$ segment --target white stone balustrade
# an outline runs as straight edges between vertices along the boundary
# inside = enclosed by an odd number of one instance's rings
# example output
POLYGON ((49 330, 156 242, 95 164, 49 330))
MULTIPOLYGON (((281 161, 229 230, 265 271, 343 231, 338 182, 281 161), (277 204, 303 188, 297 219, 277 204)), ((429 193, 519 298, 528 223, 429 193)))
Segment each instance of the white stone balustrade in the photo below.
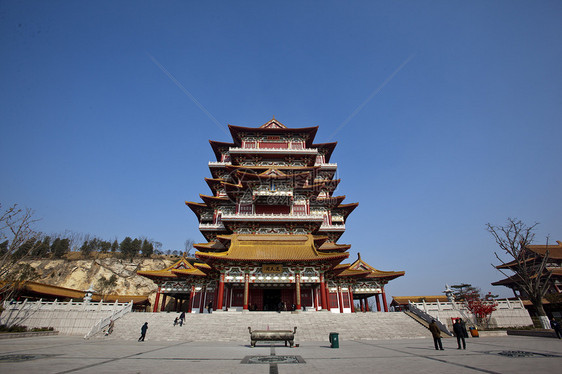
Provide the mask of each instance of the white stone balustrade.
POLYGON ((226 162, 210 161, 209 163, 208 161, 208 166, 211 167, 224 167, 232 164, 230 163, 232 162, 226 162))
POLYGON ((324 219, 324 215, 301 214, 222 214, 222 221, 248 221, 248 220, 261 222, 272 221, 321 221, 324 219))
POLYGON ((226 229, 223 223, 221 222, 217 223, 200 223, 199 225, 199 229, 205 231, 221 230, 225 230, 226 229))
POLYGON ((234 154, 262 153, 268 154, 273 153, 280 153, 301 154, 308 154, 315 155, 319 152, 317 148, 247 148, 231 147, 229 149, 229 153, 234 154))
POLYGON ((320 231, 345 231, 345 226, 344 224, 332 225, 326 224, 322 224, 320 228, 320 231))
POLYGON ((115 318, 131 311, 132 307, 132 302, 127 303, 85 302, 62 302, 56 301, 52 302, 42 301, 29 302, 26 300, 22 302, 4 301, 3 305, 4 309, 0 317, 0 324, 4 324, 9 326, 16 325, 26 326, 30 328, 52 327, 61 334, 66 335, 79 335, 83 336, 91 331, 94 326, 101 323, 107 319, 115 318))
MULTIPOLYGON (((494 300, 497 304, 496 309, 490 316, 489 327, 499 327, 497 328, 524 326, 532 325, 532 321, 528 312, 525 308, 521 300, 511 300, 506 299, 502 300, 494 300)), ((452 329, 452 318, 463 318, 467 317, 474 321, 474 317, 463 303, 439 302, 421 302, 409 303, 447 325, 448 329, 452 329)))

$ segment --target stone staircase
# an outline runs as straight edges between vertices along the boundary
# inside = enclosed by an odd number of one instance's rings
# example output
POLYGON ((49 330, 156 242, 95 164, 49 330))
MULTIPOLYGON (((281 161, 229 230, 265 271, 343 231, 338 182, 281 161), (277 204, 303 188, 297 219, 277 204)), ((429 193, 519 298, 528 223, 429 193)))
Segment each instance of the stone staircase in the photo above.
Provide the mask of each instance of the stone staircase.
POLYGON ((101 333, 95 335, 93 339, 130 340, 137 340, 140 335, 140 329, 144 322, 148 322, 148 330, 146 339, 152 341, 198 341, 217 342, 224 341, 249 342, 248 325, 254 329, 287 330, 297 326, 296 341, 327 341, 330 332, 339 332, 340 339, 351 340, 398 339, 403 338, 426 338, 431 336, 428 330, 413 319, 401 312, 336 314, 328 312, 305 312, 299 313, 283 312, 279 313, 273 312, 214 312, 210 314, 186 314, 186 322, 182 327, 173 325, 174 317, 179 317, 179 313, 131 313, 127 314, 115 322, 114 332, 109 336, 105 336, 101 333))

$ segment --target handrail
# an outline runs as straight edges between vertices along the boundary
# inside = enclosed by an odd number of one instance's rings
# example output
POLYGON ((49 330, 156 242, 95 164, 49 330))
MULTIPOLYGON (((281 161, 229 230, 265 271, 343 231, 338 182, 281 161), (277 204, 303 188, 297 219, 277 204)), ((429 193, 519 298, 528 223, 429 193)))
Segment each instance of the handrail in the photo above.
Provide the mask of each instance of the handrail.
POLYGON ((414 313, 416 315, 428 323, 429 323, 433 320, 435 320, 437 325, 439 329, 445 333, 450 336, 454 335, 449 331, 445 325, 434 317, 425 312, 418 308, 413 303, 409 302, 408 307, 410 312, 414 313))
POLYGON ((236 214, 226 214, 222 213, 222 221, 229 220, 235 220, 262 219, 266 219, 297 220, 323 220, 324 215, 320 214, 246 214, 242 213, 236 214))
POLYGON ((119 303, 115 302, 114 307, 115 308, 111 316, 105 317, 100 319, 91 329, 84 337, 84 339, 88 339, 101 331, 110 324, 111 321, 114 321, 120 318, 127 313, 131 312, 133 304, 133 301, 127 303, 123 308, 117 309, 118 304, 119 303))
POLYGON ((130 303, 106 302, 85 302, 81 301, 77 302, 71 300, 66 302, 60 301, 45 301, 41 300, 37 301, 28 301, 26 298, 24 301, 6 300, 3 301, 3 306, 4 310, 14 310, 18 309, 25 310, 33 309, 38 310, 86 310, 107 311, 114 310, 116 304, 119 307, 123 306, 124 307, 130 303))
POLYGON ((305 153, 314 154, 318 153, 318 148, 250 148, 230 147, 229 152, 234 154, 241 153, 260 153, 258 152, 270 153, 274 152, 275 153, 283 152, 296 153, 305 153))

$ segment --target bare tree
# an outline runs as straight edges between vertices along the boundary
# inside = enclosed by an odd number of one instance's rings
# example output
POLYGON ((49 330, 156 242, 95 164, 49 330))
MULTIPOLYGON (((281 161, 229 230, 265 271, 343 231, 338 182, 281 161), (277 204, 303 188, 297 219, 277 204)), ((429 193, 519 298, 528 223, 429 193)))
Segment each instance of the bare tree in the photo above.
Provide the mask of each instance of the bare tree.
POLYGON ((542 328, 549 328, 548 318, 544 309, 542 301, 549 287, 549 283, 552 272, 548 270, 547 265, 549 258, 549 252, 547 248, 543 256, 539 256, 528 248, 535 236, 534 230, 538 223, 528 226, 520 220, 513 218, 509 218, 504 226, 498 226, 487 223, 487 231, 491 233, 502 252, 510 258, 508 262, 503 261, 497 252, 493 252, 502 265, 498 266, 493 266, 504 275, 512 280, 517 286, 526 295, 533 305, 541 322, 542 328), (503 271, 502 268, 508 269, 516 273, 510 276, 503 271))
POLYGON ((38 220, 34 218, 34 212, 30 209, 25 209, 19 208, 16 204, 5 209, 0 205, 0 294, 6 299, 11 297, 19 282, 26 281, 33 272, 27 265, 20 262, 29 256, 41 243, 39 239, 41 235, 33 229, 33 224, 38 220))
POLYGON ((191 239, 188 239, 184 241, 185 255, 186 257, 190 257, 191 253, 190 253, 193 248, 195 241, 191 239))

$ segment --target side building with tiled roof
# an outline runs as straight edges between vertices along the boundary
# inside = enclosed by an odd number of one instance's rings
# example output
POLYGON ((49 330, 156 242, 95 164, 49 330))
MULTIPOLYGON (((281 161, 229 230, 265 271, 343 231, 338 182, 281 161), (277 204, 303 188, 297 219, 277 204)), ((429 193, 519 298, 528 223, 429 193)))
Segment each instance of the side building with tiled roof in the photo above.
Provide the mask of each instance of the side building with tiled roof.
POLYGON ((156 271, 139 271, 138 273, 153 280, 159 287, 154 310, 181 310, 194 313, 205 311, 210 304, 214 310, 328 310, 339 313, 354 312, 354 300, 359 301, 363 311, 368 309, 367 298, 374 296, 378 310, 388 311, 384 287, 392 279, 404 275, 403 271, 379 271, 359 258, 351 264, 341 263, 348 258, 351 245, 337 243, 344 232, 347 218, 359 203, 343 203, 345 196, 333 196, 340 180, 335 178, 337 165, 329 161, 337 143, 313 143, 318 127, 290 128, 273 119, 260 127, 229 126, 233 142, 210 141, 216 160, 209 163, 211 178, 205 178, 212 193, 200 195, 202 202, 185 202, 199 219, 199 228, 207 242, 196 244, 195 259, 182 259, 168 268, 156 271))

